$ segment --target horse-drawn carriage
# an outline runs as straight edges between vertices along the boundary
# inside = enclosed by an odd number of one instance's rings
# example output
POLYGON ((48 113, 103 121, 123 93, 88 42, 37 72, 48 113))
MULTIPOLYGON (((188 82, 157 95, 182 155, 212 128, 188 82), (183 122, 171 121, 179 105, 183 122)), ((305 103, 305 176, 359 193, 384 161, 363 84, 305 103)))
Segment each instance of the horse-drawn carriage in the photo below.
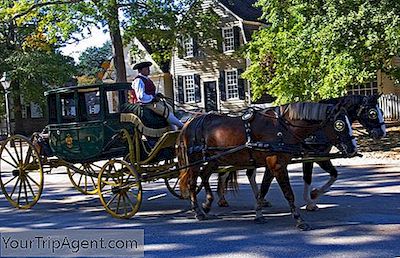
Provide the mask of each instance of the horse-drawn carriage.
MULTIPOLYGON (((343 148, 342 152, 353 155, 355 150, 355 144, 351 134, 351 128, 348 118, 357 119, 374 135, 383 136, 381 115, 375 99, 361 97, 329 104, 308 103, 277 107, 265 110, 251 110, 242 116, 234 117, 206 114, 197 117, 187 124, 182 132, 169 130, 167 122, 161 117, 156 117, 145 107, 129 105, 129 97, 130 85, 126 83, 117 83, 64 88, 57 89, 46 92, 49 122, 43 133, 35 133, 31 139, 18 135, 11 136, 3 142, 0 151, 0 185, 7 200, 15 207, 25 209, 33 207, 40 198, 43 188, 43 176, 53 168, 62 166, 66 167, 67 173, 74 187, 84 194, 98 194, 105 209, 113 216, 119 218, 130 218, 139 210, 142 199, 142 182, 164 179, 168 190, 177 197, 181 197, 178 188, 179 179, 186 196, 189 189, 193 208, 198 218, 204 217, 205 213, 197 204, 196 195, 204 184, 208 198, 202 208, 207 212, 210 208, 213 197, 208 181, 211 172, 230 172, 242 169, 254 169, 260 167, 269 167, 277 170, 268 174, 267 189, 273 177, 278 179, 289 202, 293 216, 300 221, 300 217, 294 206, 294 200, 287 174, 286 166, 294 156, 305 158, 305 150, 303 141, 312 133, 318 131, 327 136, 323 145, 337 144, 343 148), (201 176, 201 186, 197 182, 197 175, 201 176), (174 154, 177 143, 179 158, 174 154)), ((328 153, 324 158, 331 158, 328 153)))
POLYGON ((85 194, 99 194, 103 206, 113 217, 126 218, 133 216, 140 207, 142 199, 142 182, 164 179, 168 189, 174 195, 179 197, 177 179, 178 171, 173 169, 176 165, 174 148, 179 131, 170 131, 168 124, 163 118, 155 116, 146 109, 128 104, 130 84, 124 83, 118 83, 61 88, 46 92, 49 118, 48 124, 42 133, 35 133, 30 139, 20 135, 14 135, 6 139, 2 144, 0 151, 0 182, 2 190, 7 200, 15 207, 25 209, 33 207, 41 196, 44 184, 44 174, 50 172, 52 168, 64 166, 71 182, 76 189, 85 194))

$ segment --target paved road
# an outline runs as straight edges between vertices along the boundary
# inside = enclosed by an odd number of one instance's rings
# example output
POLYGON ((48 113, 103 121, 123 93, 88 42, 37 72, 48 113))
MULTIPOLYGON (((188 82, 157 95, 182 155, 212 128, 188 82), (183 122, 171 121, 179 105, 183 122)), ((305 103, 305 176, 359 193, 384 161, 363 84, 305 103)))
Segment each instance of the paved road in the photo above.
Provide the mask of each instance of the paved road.
MULTIPOLYGON (((145 229, 145 257, 179 257, 196 256, 219 257, 391 257, 400 256, 400 161, 393 162, 370 160, 356 158, 351 160, 336 160, 335 164, 339 164, 340 178, 329 193, 320 200, 320 210, 316 212, 301 212, 314 229, 307 232, 301 232, 296 229, 288 211, 288 206, 275 182, 267 198, 273 203, 273 207, 264 209, 264 213, 268 221, 265 225, 254 224, 253 200, 249 185, 243 175, 239 177, 240 191, 228 196, 231 206, 227 208, 213 207, 211 212, 217 215, 218 219, 199 222, 194 219, 192 214, 188 209, 188 202, 176 199, 170 194, 162 198, 147 202, 148 197, 168 192, 162 181, 144 185, 144 200, 140 212, 131 220, 119 220, 111 218, 103 209, 96 196, 84 196, 72 188, 66 174, 60 169, 49 175, 45 175, 45 184, 43 196, 32 210, 17 210, 10 207, 3 196, 0 197, 0 232, 11 232, 32 229, 145 229)), ((295 191, 298 205, 304 205, 301 199, 303 186, 299 165, 290 165, 291 181, 295 191)), ((317 168, 314 178, 316 186, 328 180, 326 174, 317 168)))

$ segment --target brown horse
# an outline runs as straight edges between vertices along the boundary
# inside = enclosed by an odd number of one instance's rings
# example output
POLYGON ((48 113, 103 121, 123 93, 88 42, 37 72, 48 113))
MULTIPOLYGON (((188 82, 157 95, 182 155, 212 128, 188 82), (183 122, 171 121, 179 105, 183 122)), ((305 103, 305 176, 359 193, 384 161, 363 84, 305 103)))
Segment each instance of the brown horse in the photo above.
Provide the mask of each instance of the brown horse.
MULTIPOLYGON (((318 130, 323 130, 332 143, 338 144, 341 149, 351 155, 357 151, 352 137, 349 133, 351 128, 345 110, 336 108, 332 105, 309 103, 296 103, 262 111, 254 111, 242 117, 231 117, 224 115, 211 114, 203 115, 195 118, 185 125, 178 140, 178 155, 180 168, 189 165, 189 167, 181 170, 180 177, 181 181, 180 186, 183 197, 190 197, 193 210, 197 219, 201 220, 206 218, 213 201, 213 195, 208 181, 211 174, 216 171, 219 166, 241 166, 268 167, 272 174, 277 180, 289 204, 293 218, 296 220, 298 228, 305 230, 310 228, 304 221, 294 203, 294 196, 289 180, 287 166, 293 156, 301 155, 302 151, 301 142, 309 135, 318 130), (206 202, 200 207, 197 202, 196 189, 196 183, 198 175, 202 179, 206 192, 206 202)), ((256 221, 263 221, 262 214, 257 210, 256 221)))
MULTIPOLYGON (((358 121, 368 133, 371 138, 375 139, 379 139, 387 135, 382 113, 378 105, 378 101, 379 95, 370 96, 354 95, 350 95, 348 96, 321 101, 320 103, 338 105, 336 106, 346 109, 351 124, 352 122, 358 121)), ((317 198, 329 190, 330 186, 337 180, 338 172, 330 160, 316 162, 321 168, 330 174, 329 180, 322 186, 311 191, 312 174, 313 162, 307 162, 303 163, 303 170, 304 190, 303 197, 306 202, 306 209, 312 211, 319 209, 316 204, 317 198)), ((308 138, 304 143, 304 147, 311 152, 317 152, 321 154, 327 153, 331 150, 332 146, 322 132, 316 132, 312 138, 308 138)), ((220 175, 219 178, 218 193, 220 198, 218 202, 219 206, 228 206, 228 204, 224 197, 227 175, 220 175)), ((255 169, 246 170, 246 174, 248 177, 254 194, 257 199, 258 189, 255 179, 255 169)), ((265 205, 269 205, 270 204, 264 200, 265 205)), ((266 193, 265 189, 262 195, 266 193)))

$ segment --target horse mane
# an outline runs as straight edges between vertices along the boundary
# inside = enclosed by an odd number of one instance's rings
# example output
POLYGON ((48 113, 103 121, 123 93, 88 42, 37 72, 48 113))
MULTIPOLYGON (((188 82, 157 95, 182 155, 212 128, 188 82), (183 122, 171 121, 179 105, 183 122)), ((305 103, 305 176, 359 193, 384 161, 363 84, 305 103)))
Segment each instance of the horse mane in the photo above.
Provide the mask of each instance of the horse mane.
POLYGON ((326 119, 329 111, 329 108, 333 106, 331 105, 316 103, 301 102, 297 103, 293 103, 282 106, 281 107, 281 113, 282 115, 286 115, 288 119, 293 120, 312 120, 321 121, 326 119))

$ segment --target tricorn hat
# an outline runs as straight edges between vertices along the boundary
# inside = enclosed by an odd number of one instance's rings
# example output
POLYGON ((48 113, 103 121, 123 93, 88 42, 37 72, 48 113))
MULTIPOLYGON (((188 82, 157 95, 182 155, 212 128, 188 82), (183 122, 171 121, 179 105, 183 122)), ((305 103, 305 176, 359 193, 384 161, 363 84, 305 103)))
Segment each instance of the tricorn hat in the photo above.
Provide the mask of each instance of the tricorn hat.
POLYGON ((152 64, 152 63, 148 61, 143 61, 145 62, 140 62, 135 64, 132 68, 134 70, 138 69, 138 70, 146 67, 150 67, 152 64))

